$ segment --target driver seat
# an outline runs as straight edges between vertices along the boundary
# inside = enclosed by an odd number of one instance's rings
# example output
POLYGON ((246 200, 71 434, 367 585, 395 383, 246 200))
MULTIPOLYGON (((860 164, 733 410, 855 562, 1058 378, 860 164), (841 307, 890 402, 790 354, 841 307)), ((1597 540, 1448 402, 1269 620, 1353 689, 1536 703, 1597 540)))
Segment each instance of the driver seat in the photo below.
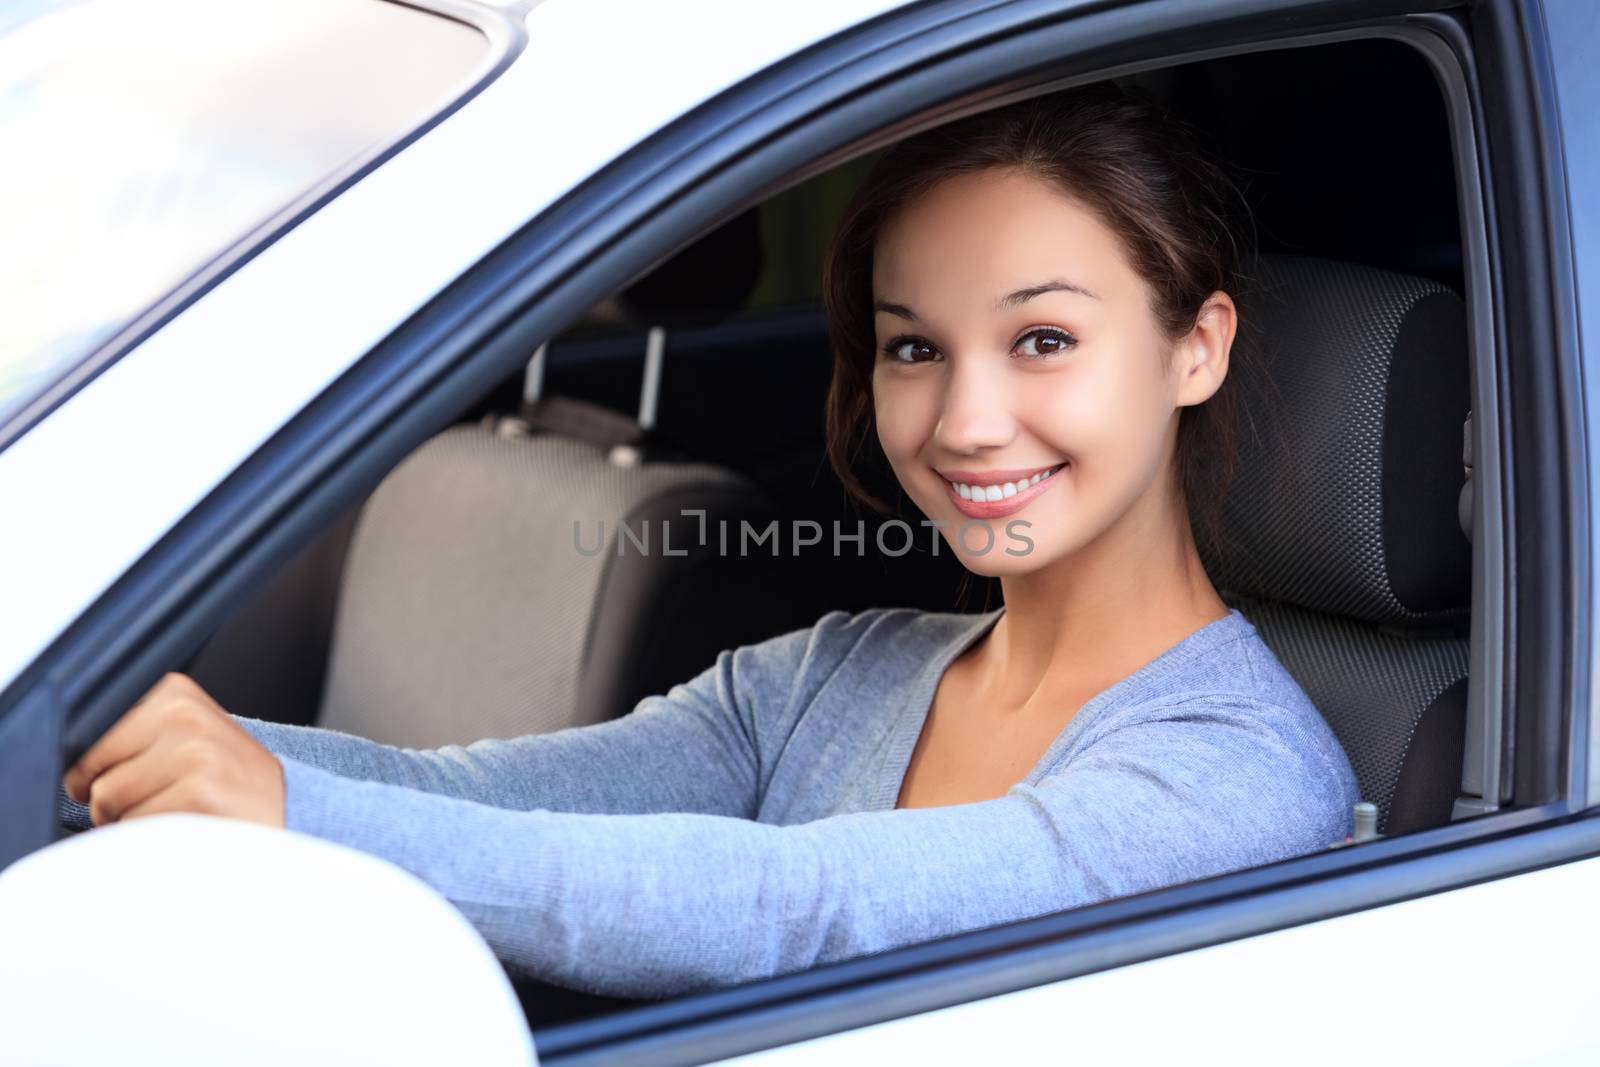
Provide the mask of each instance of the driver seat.
POLYGON ((1465 309, 1456 293, 1433 281, 1349 263, 1299 256, 1260 256, 1251 270, 1257 282, 1240 295, 1241 344, 1261 359, 1268 388, 1246 401, 1236 477, 1224 500, 1219 544, 1200 543, 1202 559, 1225 601, 1244 613, 1329 722, 1351 761, 1365 799, 1378 805, 1380 834, 1393 835, 1447 823, 1461 786, 1467 702, 1472 547, 1457 516, 1464 483, 1463 426, 1470 407, 1465 309))

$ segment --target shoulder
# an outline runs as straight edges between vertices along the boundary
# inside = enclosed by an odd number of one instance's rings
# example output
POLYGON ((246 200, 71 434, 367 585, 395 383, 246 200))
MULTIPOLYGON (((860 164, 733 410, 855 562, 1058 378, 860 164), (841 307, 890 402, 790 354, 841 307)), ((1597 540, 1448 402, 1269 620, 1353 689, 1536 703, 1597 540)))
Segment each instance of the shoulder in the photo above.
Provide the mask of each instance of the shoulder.
POLYGON ((827 696, 873 697, 875 705, 892 706, 902 690, 915 686, 945 649, 975 634, 994 616, 924 611, 905 607, 877 607, 853 612, 832 610, 812 624, 724 653, 728 667, 750 687, 787 694, 790 714, 797 714, 827 696))
POLYGON ((792 666, 799 660, 838 662, 870 656, 882 667, 896 660, 922 663, 927 653, 976 630, 987 617, 949 612, 932 612, 906 607, 876 607, 854 612, 836 610, 827 612, 815 623, 739 648, 736 652, 753 661, 773 661, 792 666))
POLYGON ((1107 711, 1107 729, 1143 721, 1188 721, 1245 729, 1254 733, 1273 736, 1296 747, 1318 748, 1338 744, 1309 695, 1270 649, 1248 618, 1236 612, 1203 641, 1182 649, 1186 655, 1163 658, 1145 682, 1107 711))
POLYGON ((944 645, 974 623, 908 608, 875 608, 854 612, 830 610, 814 623, 720 653, 715 664, 691 685, 714 688, 716 701, 739 710, 760 744, 776 753, 804 720, 841 716, 863 723, 900 706, 944 645))
POLYGON ((840 610, 829 611, 810 626, 798 628, 727 652, 728 668, 764 690, 782 687, 800 705, 808 704, 826 687, 887 693, 898 686, 911 684, 939 651, 966 634, 974 633, 984 617, 926 611, 902 607, 874 608, 852 612, 840 610))
POLYGON ((1163 851, 1190 856, 1195 866, 1185 877, 1271 862, 1324 849, 1349 834, 1357 792, 1351 770, 1336 742, 1324 744, 1299 710, 1236 692, 1201 693, 1127 717, 1083 747, 1038 785, 1074 794, 1092 784, 1102 820, 1118 819, 1158 865, 1163 851))
POLYGON ((1225 808, 1241 821, 1266 820, 1292 836, 1296 825, 1308 841, 1332 841, 1345 835, 1359 791, 1353 770, 1340 743, 1308 695, 1241 615, 1229 635, 1173 669, 1160 684, 1117 703, 1091 725, 1071 762, 1101 758, 1131 759, 1195 786, 1195 800, 1225 808))

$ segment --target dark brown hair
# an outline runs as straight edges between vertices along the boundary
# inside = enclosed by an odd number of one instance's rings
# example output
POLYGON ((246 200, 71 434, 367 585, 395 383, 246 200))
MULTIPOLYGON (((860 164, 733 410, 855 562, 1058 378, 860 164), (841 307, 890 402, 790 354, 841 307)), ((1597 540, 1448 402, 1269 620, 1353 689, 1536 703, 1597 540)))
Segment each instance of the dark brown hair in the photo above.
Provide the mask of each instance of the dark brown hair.
MULTIPOLYGON (((1216 290, 1237 297, 1245 246, 1236 235, 1250 220, 1242 195, 1221 167, 1204 156, 1195 133, 1151 102, 1106 82, 1026 100, 958 120, 895 143, 872 167, 847 206, 827 250, 823 272, 823 298, 835 366, 825 409, 828 459, 852 498, 885 514, 891 509, 863 482, 856 464, 869 441, 878 462, 871 383, 876 351, 871 289, 873 248, 879 233, 900 208, 945 179, 997 167, 1016 168, 1055 184, 1090 209, 1120 238, 1130 262, 1150 288, 1152 314, 1174 341, 1193 328, 1201 305, 1216 290)), ((1178 488, 1200 521, 1196 536, 1203 544, 1220 538, 1220 500, 1233 476, 1238 446, 1240 380, 1249 375, 1249 347, 1235 340, 1227 379, 1210 399, 1180 412, 1176 460, 1178 488)))

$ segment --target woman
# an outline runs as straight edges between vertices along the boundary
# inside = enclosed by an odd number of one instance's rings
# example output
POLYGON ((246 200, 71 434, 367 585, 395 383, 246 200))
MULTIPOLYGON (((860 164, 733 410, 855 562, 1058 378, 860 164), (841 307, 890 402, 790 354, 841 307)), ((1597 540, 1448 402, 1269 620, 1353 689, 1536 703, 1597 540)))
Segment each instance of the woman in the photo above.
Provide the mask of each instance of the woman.
POLYGON ((203 811, 283 825, 381 855, 416 874, 461 908, 513 971, 597 994, 656 996, 744 981, 1310 852, 1346 836, 1357 791, 1349 763, 1319 714, 1241 614, 1226 607, 1200 565, 1187 504, 1211 517, 1231 460, 1235 263, 1224 177, 1201 157, 1188 133, 1117 89, 1097 87, 1024 102, 921 134, 890 149, 861 186, 830 248, 825 290, 836 368, 828 405, 829 453, 849 489, 876 503, 850 466, 861 444, 876 439, 899 485, 973 572, 999 577, 1005 607, 976 616, 892 608, 828 613, 813 626, 720 654, 713 667, 614 721, 560 732, 425 751, 397 749, 330 731, 232 718, 183 675, 168 675, 65 776, 77 820, 98 824, 167 811, 203 811))

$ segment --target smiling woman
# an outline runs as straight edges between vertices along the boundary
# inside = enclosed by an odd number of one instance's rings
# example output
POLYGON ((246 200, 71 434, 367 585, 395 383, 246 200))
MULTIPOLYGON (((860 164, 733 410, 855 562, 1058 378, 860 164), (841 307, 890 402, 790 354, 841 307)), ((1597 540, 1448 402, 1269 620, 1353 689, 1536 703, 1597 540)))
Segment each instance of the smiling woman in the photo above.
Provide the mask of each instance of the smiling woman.
POLYGON ((1235 449, 1230 361, 1237 324, 1239 192, 1184 127, 1109 82, 980 114, 896 145, 866 177, 831 246, 825 287, 836 366, 829 401, 830 455, 842 481, 863 503, 884 506, 853 474, 854 451, 874 436, 902 491, 938 526, 970 571, 1001 578, 1007 611, 988 641, 954 664, 946 683, 954 695, 931 715, 901 796, 927 802, 999 791, 1063 727, 1079 705, 1184 636, 1231 614, 1202 565, 1190 523, 1190 500, 1213 532, 1235 449), (1030 725, 1017 731, 1019 751, 983 741, 994 725, 961 709, 987 703, 1030 725), (995 552, 990 520, 1004 519, 1008 538, 1025 537, 1025 549, 995 552))
POLYGON ((1245 616, 1223 604, 1195 556, 1177 463, 1181 425, 1222 395, 1236 323, 1227 272, 1207 273, 1224 245, 1205 171, 1191 161, 1180 129, 1114 91, 1092 89, 986 114, 898 145, 867 178, 836 242, 828 308, 838 353, 830 412, 836 457, 852 435, 873 431, 903 488, 973 568, 1001 577, 1006 606, 978 616, 895 608, 828 612, 813 625, 720 653, 712 665, 614 721, 419 751, 332 730, 229 718, 210 694, 183 676, 167 677, 68 773, 65 815, 79 826, 172 811, 204 811, 285 826, 379 855, 414 873, 458 906, 514 971, 590 992, 650 997, 747 981, 1307 853, 1348 835, 1357 785, 1339 741, 1245 616), (1022 146, 1021 160, 1120 158, 1127 182, 1042 180, 1018 162, 1008 145, 1022 146), (1032 551, 973 554, 963 537, 1003 514, 1035 524, 1032 551), (862 204, 884 208, 869 227, 862 204))
MULTIPOLYGON (((1239 324, 1231 293, 1237 292, 1249 208, 1223 168, 1208 158, 1192 132, 1148 103, 1108 84, 1029 101, 953 123, 895 146, 859 190, 831 245, 824 284, 835 363, 828 412, 830 457, 843 482, 859 500, 881 509, 884 503, 854 474, 855 456, 882 425, 870 408, 901 405, 926 386, 927 376, 900 365, 939 359, 949 363, 937 381, 959 381, 964 394, 946 400, 965 405, 968 388, 995 415, 1005 406, 981 395, 985 383, 1006 389, 985 372, 978 350, 1013 354, 1012 388, 1042 404, 1077 404, 1058 410, 1031 409, 1024 428, 1080 436, 1130 413, 1106 405, 1154 401, 1158 420, 1180 408, 1169 446, 1176 476, 1168 487, 1196 510, 1202 538, 1216 538, 1219 502, 1233 472, 1240 393, 1257 385, 1250 349, 1232 346, 1239 324), (1040 389, 1039 372, 1072 385, 1040 389), (985 305, 1008 280, 1024 285, 985 305)), ((946 445, 972 448, 979 440, 950 441, 950 434, 1014 433, 1015 427, 943 422, 946 445)), ((1142 460, 1147 471, 1156 468, 1145 442, 1142 460)), ((908 470, 898 463, 894 471, 904 486, 908 470)))

